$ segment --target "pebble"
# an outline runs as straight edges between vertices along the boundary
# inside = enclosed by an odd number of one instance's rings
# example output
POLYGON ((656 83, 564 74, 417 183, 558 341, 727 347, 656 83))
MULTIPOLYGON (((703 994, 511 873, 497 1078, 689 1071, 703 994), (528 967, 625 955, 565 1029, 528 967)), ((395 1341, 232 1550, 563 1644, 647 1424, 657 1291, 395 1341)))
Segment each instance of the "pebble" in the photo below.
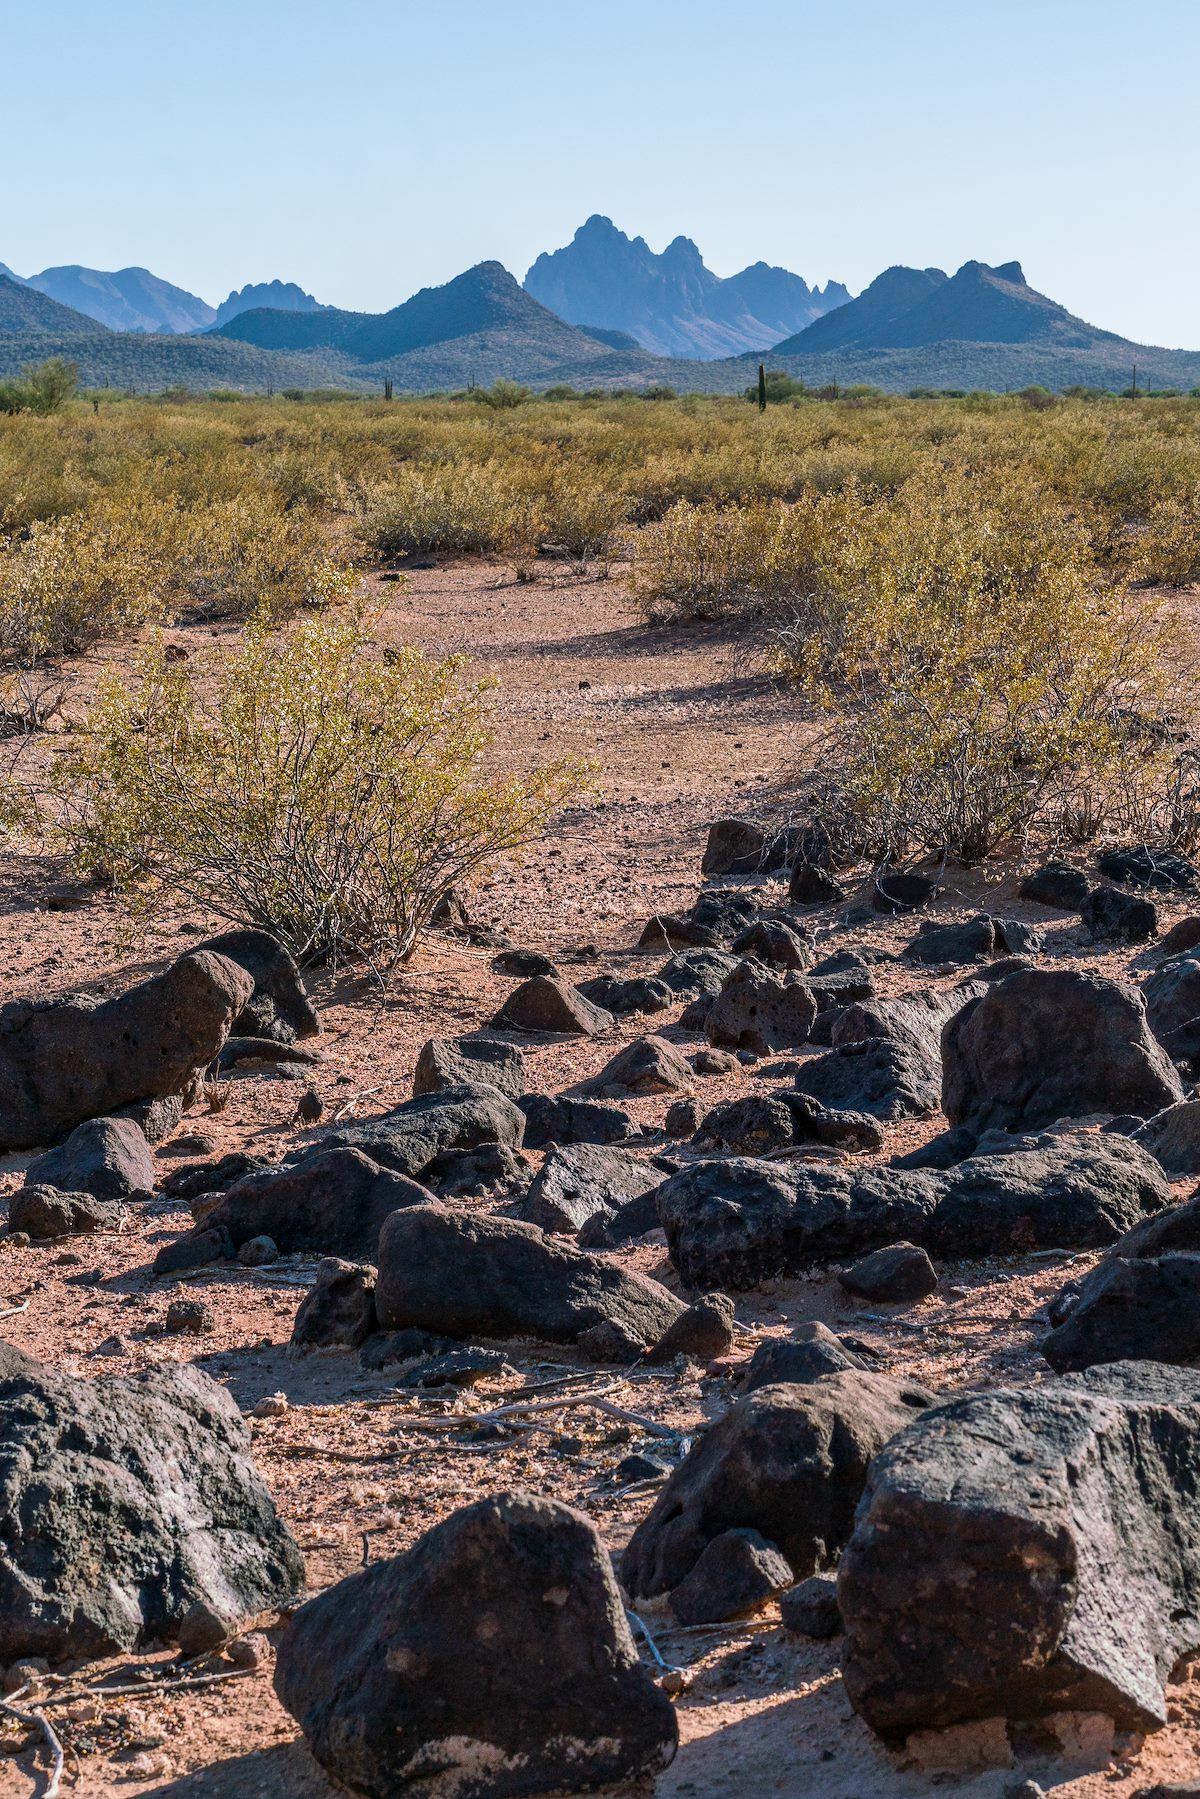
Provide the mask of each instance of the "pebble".
POLYGON ((184 1334, 201 1335, 213 1331, 215 1323, 212 1311, 203 1301, 186 1299, 174 1301, 169 1305, 162 1328, 166 1334, 184 1334))
POLYGON ((280 1391, 270 1395, 265 1396, 253 1407, 250 1416, 257 1418, 272 1418, 284 1416, 289 1410, 289 1403, 285 1394, 280 1391))

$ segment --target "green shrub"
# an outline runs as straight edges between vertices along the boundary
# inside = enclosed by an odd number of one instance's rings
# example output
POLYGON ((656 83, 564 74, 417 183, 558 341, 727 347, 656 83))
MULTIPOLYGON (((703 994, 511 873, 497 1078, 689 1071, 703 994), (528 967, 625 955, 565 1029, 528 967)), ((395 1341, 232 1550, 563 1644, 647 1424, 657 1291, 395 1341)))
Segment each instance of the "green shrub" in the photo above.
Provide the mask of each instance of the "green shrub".
POLYGON ((494 736, 483 685, 465 680, 459 658, 433 662, 414 650, 375 651, 368 614, 346 609, 305 618, 278 635, 258 619, 233 654, 215 652, 209 666, 171 662, 160 644, 143 654, 132 682, 110 672, 69 752, 55 761, 59 824, 84 870, 102 873, 135 904, 152 905, 157 893, 186 898, 228 920, 273 931, 301 960, 362 958, 387 969, 406 958, 442 896, 474 872, 537 835, 550 811, 580 784, 581 767, 564 762, 528 777, 488 776, 479 765, 494 736))

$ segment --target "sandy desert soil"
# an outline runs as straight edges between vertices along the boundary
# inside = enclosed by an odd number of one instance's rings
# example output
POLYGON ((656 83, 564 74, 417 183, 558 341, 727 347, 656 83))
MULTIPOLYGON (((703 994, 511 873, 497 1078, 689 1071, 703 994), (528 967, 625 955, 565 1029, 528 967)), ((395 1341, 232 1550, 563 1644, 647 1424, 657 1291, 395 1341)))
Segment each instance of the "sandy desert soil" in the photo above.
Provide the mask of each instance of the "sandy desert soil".
MULTIPOLYGON (((290 1325, 314 1264, 203 1272, 180 1281, 151 1281, 147 1267, 158 1247, 191 1224, 186 1209, 158 1198, 121 1234, 48 1249, 0 1244, 0 1308, 26 1306, 3 1321, 13 1343, 81 1374, 125 1372, 166 1357, 196 1358, 250 1413, 265 1396, 286 1395, 286 1412, 252 1421, 256 1458, 306 1556, 310 1588, 322 1589, 373 1556, 395 1554, 446 1512, 488 1492, 521 1485, 580 1505, 615 1549, 650 1504, 651 1488, 619 1489, 611 1471, 632 1446, 677 1456, 690 1428, 724 1408, 733 1392, 729 1366, 622 1378, 532 1345, 506 1346, 511 1371, 466 1394, 418 1402, 346 1354, 289 1359, 290 1325), (543 1429, 493 1443, 427 1427, 444 1406, 480 1411, 533 1385, 558 1394, 572 1378, 674 1434, 663 1439, 585 1408, 550 1414, 543 1429), (206 1338, 161 1336, 167 1302, 180 1292, 205 1298, 217 1322, 206 1338)), ((388 632, 436 650, 462 651, 498 679, 499 758, 521 768, 552 752, 594 755, 601 769, 598 795, 562 817, 542 845, 469 897, 473 914, 523 945, 553 953, 572 976, 657 967, 631 950, 644 918, 694 900, 707 824, 716 816, 778 801, 807 730, 790 702, 716 633, 645 627, 633 612, 619 580, 559 577, 517 585, 506 568, 470 564, 414 570, 408 590, 388 586, 388 632)), ((902 1758, 885 1752, 851 1712, 839 1682, 836 1648, 786 1636, 769 1610, 751 1625, 684 1632, 663 1616, 649 1620, 665 1659, 685 1670, 679 1757, 653 1790, 659 1799, 828 1795, 828 1799, 904 1799, 942 1788, 988 1799, 1025 1774, 1067 1799, 1127 1798, 1156 1779, 1199 1776, 1200 1687, 1185 1668, 1171 1690, 1171 1723, 1143 1746, 1079 1719, 1066 1754, 1031 1741, 1016 1758, 986 1730, 958 1733, 902 1758)), ((328 1799, 332 1793, 270 1689, 270 1665, 239 1675, 219 1658, 197 1672, 232 1675, 205 1688, 82 1698, 55 1712, 69 1750, 64 1792, 227 1798, 328 1799)), ((941 1389, 1041 1379, 1038 1314, 1063 1277, 1063 1262, 1032 1261, 950 1267, 937 1295, 898 1316, 857 1307, 830 1278, 782 1282, 740 1300, 738 1357, 807 1317, 852 1330, 878 1348, 886 1366, 941 1389)), ((420 1044, 486 1023, 515 983, 491 968, 491 953, 435 933, 385 993, 352 971, 309 980, 325 1026, 317 1079, 328 1117, 345 1107, 369 1117, 408 1097, 420 1044)), ((80 890, 62 911, 63 867, 13 855, 0 862, 0 969, 5 997, 81 988, 116 992, 220 922, 165 912, 134 942, 114 902, 80 890)), ((194 1111, 176 1135, 206 1135, 213 1154, 238 1146, 274 1157, 294 1140, 295 1083, 256 1074, 229 1080, 222 1112, 194 1111)), ((619 1045, 648 1028, 628 1019, 600 1041, 526 1046, 536 1085, 556 1092, 595 1073, 619 1045)), ((44 1790, 45 1753, 20 1725, 0 1724, 0 1799, 44 1790)), ((1007 867, 954 882, 944 909, 979 903, 1034 918, 1013 896, 1019 870, 1007 867)), ((1043 915, 1050 953, 1114 974, 1130 964, 1098 953, 1070 920, 1043 915)), ((72 1685, 145 1680, 174 1661, 168 1651, 129 1663, 79 1669, 72 1685)), ((836 934, 836 947, 905 942, 912 927, 885 921, 836 934)), ((760 1086, 763 1067, 696 1083, 705 1103, 760 1086)), ((625 1253, 632 1263, 677 1287, 662 1247, 644 1243, 625 1253)), ((935 1122, 889 1130, 888 1154, 933 1134, 935 1122)), ((647 1126, 661 1125, 666 1099, 630 1102, 647 1126)), ((27 1157, 0 1162, 0 1184, 11 1193, 27 1157)), ((881 986, 903 992, 917 977, 887 966, 881 986)), ((99 662, 93 657, 73 671, 84 694, 99 662)), ((198 625, 171 633, 185 648, 209 633, 198 625)), ((164 1175, 179 1161, 171 1142, 157 1152, 164 1175)))

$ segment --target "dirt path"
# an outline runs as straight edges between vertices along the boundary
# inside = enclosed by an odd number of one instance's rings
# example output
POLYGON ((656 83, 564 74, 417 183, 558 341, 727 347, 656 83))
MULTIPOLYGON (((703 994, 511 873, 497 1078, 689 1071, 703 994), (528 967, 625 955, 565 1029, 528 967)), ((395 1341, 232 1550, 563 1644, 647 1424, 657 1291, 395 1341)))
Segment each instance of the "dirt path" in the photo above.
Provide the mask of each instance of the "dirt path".
MULTIPOLYGON (((523 944, 565 957, 587 943, 600 949, 586 971, 647 967, 630 949, 647 914, 691 904, 708 822, 779 794, 805 728, 789 698, 737 662, 729 639, 642 625, 616 580, 514 582, 506 569, 472 565, 413 571, 407 592, 385 586, 388 636, 463 654, 497 678, 498 761, 522 769, 549 755, 587 755, 599 763, 599 793, 557 821, 543 844, 470 897, 473 913, 523 944)), ((582 1506, 616 1548, 649 1502, 614 1485, 612 1470, 631 1445, 597 1418, 574 1417, 568 1431, 483 1446, 456 1446, 404 1429, 418 1402, 396 1395, 393 1376, 364 1374, 352 1356, 289 1359, 285 1348, 311 1263, 258 1273, 221 1267, 182 1284, 212 1307, 216 1326, 204 1339, 163 1337, 158 1329, 175 1285, 147 1279, 152 1254, 191 1223, 185 1210, 157 1199, 122 1236, 74 1241, 61 1251, 0 1245, 0 1306, 27 1296, 30 1309, 7 1324, 14 1343, 83 1374, 127 1372, 166 1357, 194 1359, 228 1385, 245 1411, 276 1391, 288 1396, 286 1414, 253 1422, 256 1457, 307 1557, 310 1585, 320 1589, 360 1564, 364 1530, 376 1555, 394 1554, 452 1508, 486 1492, 522 1484, 582 1506)), ((656 1799, 829 1795, 829 1799, 913 1799, 939 1785, 996 1799, 1013 1771, 983 1764, 977 1740, 958 1744, 949 1770, 887 1756, 848 1710, 833 1648, 785 1637, 770 1613, 752 1627, 662 1638, 692 1682, 679 1707, 684 1744, 656 1799)), ((153 1793, 164 1799, 333 1799, 269 1686, 269 1668, 199 1695, 83 1704, 67 1722, 83 1796, 153 1793)), ((409 1097, 416 1053, 427 1036, 473 1029, 490 1018, 515 983, 492 968, 490 953, 433 935, 385 996, 353 973, 310 982, 324 1019, 326 1059, 316 1075, 328 1116, 351 1100, 366 1117, 409 1097)), ((166 911, 132 949, 116 906, 91 894, 70 910, 46 909, 64 870, 12 855, 0 863, 0 972, 6 997, 90 986, 116 990, 182 950, 214 921, 166 911)), ((874 1331, 887 1365, 937 1385, 1036 1376, 1029 1316, 1055 1290, 1056 1270, 990 1266, 955 1272, 968 1324, 956 1323, 954 1297, 924 1302, 925 1338, 878 1326, 874 1331)), ((1075 1759, 1021 1767, 1068 1799, 1126 1798, 1157 1777, 1200 1773, 1194 1750, 1200 1689, 1186 1680, 1171 1691, 1177 1718, 1142 1755, 1113 1764, 1110 1741, 1085 1737, 1075 1759)), ((293 1140, 294 1083, 256 1075, 228 1082, 226 1109, 185 1119, 182 1132, 204 1132, 216 1153, 241 1145, 275 1157, 293 1140)), ((843 1324, 856 1314, 834 1281, 784 1282, 738 1306, 741 1319, 759 1333, 784 1332, 803 1316, 843 1324)), ((720 1370, 703 1378, 665 1375, 629 1391, 636 1408, 683 1431, 724 1408, 733 1390, 720 1370)), ((628 1020, 599 1042, 531 1048, 535 1084, 554 1091, 593 1073, 645 1024, 628 1020)), ((34 1758, 18 1729, 0 1726, 0 1799, 34 1792, 34 1758)), ((481 1406, 572 1356, 515 1345, 511 1372, 458 1405, 481 1406)), ((661 1246, 627 1251, 632 1263, 674 1284, 661 1246)), ((702 1084, 705 1103, 754 1087, 742 1072, 702 1084)), ((645 1124, 661 1125, 666 1100, 631 1103, 645 1124)), ((208 637, 195 626, 170 633, 185 647, 208 637)), ((21 1158, 7 1159, 6 1188, 19 1186, 21 1158)), ((80 666, 85 686, 98 662, 80 666)))

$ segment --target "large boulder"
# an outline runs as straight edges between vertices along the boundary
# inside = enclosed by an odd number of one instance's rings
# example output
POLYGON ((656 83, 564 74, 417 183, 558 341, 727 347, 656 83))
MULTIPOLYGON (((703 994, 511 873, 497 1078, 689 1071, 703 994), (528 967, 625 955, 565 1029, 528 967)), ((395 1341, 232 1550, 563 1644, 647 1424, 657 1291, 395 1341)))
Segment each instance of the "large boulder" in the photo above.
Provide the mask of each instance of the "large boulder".
POLYGON ((1170 1206, 1170 1189, 1157 1162, 1136 1144, 1120 1136, 1066 1133, 1027 1139, 983 1139, 975 1155, 937 1177, 943 1192, 920 1237, 921 1244, 936 1257, 964 1260, 1029 1253, 1050 1248, 1092 1249, 1109 1247, 1136 1224, 1170 1206))
POLYGON ((685 1091, 693 1084, 692 1072, 675 1047, 659 1035, 650 1035, 635 1041, 619 1051, 587 1085, 587 1091, 611 1097, 633 1096, 640 1097, 685 1091))
POLYGON ((1173 957, 1161 964, 1144 982, 1142 989, 1150 1029, 1160 1041, 1165 1042, 1171 1034, 1200 1017, 1200 953, 1189 953, 1173 957))
POLYGON ((853 1371, 822 1377, 810 1385, 775 1385, 742 1396, 697 1442, 661 1490, 651 1511, 635 1532, 621 1560, 621 1582, 634 1601, 672 1592, 690 1575, 708 1544, 725 1531, 751 1528, 776 1545, 798 1578, 813 1573, 833 1559, 849 1535, 872 1457, 932 1399, 922 1387, 884 1375, 853 1371))
POLYGON ((575 988, 561 980, 539 975, 528 980, 511 993, 494 1020, 495 1028, 550 1035, 595 1035, 613 1024, 613 1015, 589 1000, 575 988))
POLYGON ((711 824, 701 866, 702 875, 710 877, 740 877, 785 868, 796 853, 797 833, 761 825, 752 821, 734 817, 722 817, 711 824))
POLYGON ((1196 887, 1200 872, 1192 861, 1176 852, 1141 845, 1102 852, 1097 859, 1098 871, 1108 880, 1169 893, 1189 892, 1196 887))
POLYGON ((981 1145, 982 1152, 946 1170, 870 1167, 855 1171, 781 1163, 745 1157, 699 1162, 684 1167, 660 1187, 655 1200, 673 1263, 688 1284, 701 1289, 746 1290, 764 1280, 847 1259, 904 1239, 937 1256, 956 1260, 1027 1253, 1048 1248, 1104 1248, 1169 1204, 1170 1192, 1160 1167, 1136 1145, 1121 1137, 1064 1135, 981 1145))
POLYGON ((267 932, 254 929, 238 929, 221 934, 197 946, 198 950, 224 956, 245 970, 253 982, 253 992, 232 1026, 235 1035, 268 1038, 284 1044, 319 1034, 321 1027, 319 1016, 311 1004, 296 964, 289 952, 267 932))
POLYGON ((318 1264, 314 1284, 300 1304, 293 1325, 291 1344, 299 1352, 328 1348, 358 1348, 378 1329, 374 1301, 376 1270, 372 1265, 329 1256, 318 1264))
POLYGON ((118 1229, 126 1216, 124 1207, 117 1201, 101 1200, 86 1192, 75 1193, 44 1185, 27 1185, 12 1196, 8 1212, 8 1226, 10 1233, 25 1232, 30 1238, 46 1241, 118 1229))
POLYGON ((394 1209, 432 1202, 432 1193, 412 1180, 379 1166, 358 1150, 339 1148, 324 1150, 298 1163, 281 1165, 249 1176, 234 1184, 204 1214, 196 1230, 180 1243, 167 1244, 155 1260, 155 1272, 164 1273, 189 1264, 178 1259, 190 1241, 201 1247, 215 1231, 235 1251, 258 1236, 270 1236, 282 1254, 302 1253, 373 1259, 384 1220, 394 1209))
POLYGON ((523 1054, 517 1047, 501 1040, 475 1037, 463 1037, 455 1039, 433 1038, 425 1043, 419 1053, 414 1073, 414 1098, 452 1088, 484 1084, 494 1087, 514 1102, 526 1092, 528 1085, 523 1054))
POLYGON ((1081 909, 1081 920, 1095 941, 1123 944, 1133 944, 1148 941, 1158 934, 1158 910, 1153 902, 1130 895, 1115 887, 1099 886, 1090 892, 1081 909))
POLYGON ((527 1093, 520 1096, 518 1104, 525 1120, 524 1147, 530 1150, 542 1149, 553 1145, 622 1143, 640 1135, 640 1127, 630 1114, 614 1104, 588 1099, 527 1093))
POLYGON ((744 1048, 767 1053, 801 1045, 807 1041, 816 1013, 816 1002, 805 983, 797 979, 778 980, 751 961, 744 961, 727 977, 706 1015, 705 1030, 710 1043, 744 1048))
POLYGON ((521 1337, 573 1343, 581 1332, 604 1322, 618 1325, 644 1345, 653 1344, 686 1308, 667 1289, 596 1254, 566 1246, 528 1223, 482 1215, 435 1202, 398 1211, 385 1222, 379 1241, 376 1311, 385 1331, 416 1327, 460 1339, 480 1337, 502 1340, 521 1337))
POLYGON ((996 1716, 1027 1718, 1066 1710, 1107 1712, 1123 1729, 1152 1729, 1166 1722, 1165 1682, 1175 1661, 1200 1646, 1196 1591, 1200 1576, 1200 1514, 1188 1497, 1200 1483, 1200 1376, 1155 1364, 1119 1363, 1038 1387, 973 1394, 927 1413, 883 1449, 873 1463, 854 1530, 840 1562, 838 1592, 846 1633, 842 1674, 851 1704, 873 1728, 889 1737, 996 1716))
POLYGON ((626 1203, 661 1185, 664 1175, 650 1163, 628 1151, 609 1146, 582 1144, 551 1149, 528 1191, 528 1214, 531 1221, 547 1232, 574 1234, 598 1214, 615 1215, 626 1203))
POLYGON ((589 1519, 556 1501, 512 1492, 488 1498, 449 1516, 398 1557, 380 1561, 326 1590, 296 1614, 281 1641, 275 1676, 276 1693, 300 1724, 313 1754, 339 1785, 371 1799, 519 1799, 553 1790, 577 1793, 651 1777, 671 1761, 679 1737, 673 1707, 639 1662, 606 1550, 589 1519))
POLYGON ((767 1279, 848 1257, 899 1239, 918 1240, 940 1197, 939 1176, 872 1169, 855 1175, 841 1168, 818 1168, 740 1157, 688 1164, 658 1190, 657 1205, 672 1261, 689 1287, 743 1292, 767 1279))
POLYGON ((0 1508, 9 1525, 0 1535, 0 1638, 8 1657, 85 1658, 127 1653, 154 1641, 177 1641, 193 1610, 204 1607, 235 1630, 249 1619, 291 1604, 305 1587, 304 1562, 252 1461, 250 1433, 228 1391, 192 1365, 167 1363, 126 1378, 83 1380, 17 1357, 5 1346, 0 1354, 0 1508))
POLYGON ((252 994, 251 976, 230 959, 204 950, 182 956, 163 972, 111 999, 99 1001, 85 994, 54 1000, 13 1000, 0 1007, 0 1152, 49 1143, 87 1119, 109 1116, 129 1104, 168 1095, 192 1096, 252 994))
POLYGON ((1149 1029, 1141 995, 1122 983, 1069 969, 1042 970, 1024 969, 1010 975, 970 1001, 946 1023, 942 1033, 943 1109, 951 1125, 965 1125, 979 1133, 991 1128, 1016 1131, 1038 1130, 1062 1118, 1108 1113, 1149 1116, 1184 1097, 1179 1075, 1149 1029))
POLYGON ((731 945, 732 952, 741 957, 754 959, 767 966, 795 970, 804 969, 813 959, 812 939, 781 920, 763 918, 749 925, 735 937, 731 945))
POLYGON ((379 1165, 416 1180, 422 1179, 437 1159, 451 1152, 467 1152, 498 1144, 514 1150, 521 1148, 524 1136, 524 1114, 491 1084, 448 1088, 416 1097, 374 1120, 343 1126, 329 1132, 305 1154, 311 1156, 335 1147, 357 1149, 379 1165))
POLYGON ((927 1117, 937 1111, 941 1102, 942 1073, 940 1039, 944 1023, 980 989, 970 984, 948 993, 924 992, 893 999, 872 999, 844 1006, 833 1016, 830 1053, 803 1064, 796 1075, 796 1087, 829 1108, 864 1113, 885 1122, 927 1117))
POLYGON ((1091 882, 1085 873, 1064 862, 1053 861, 1023 878, 1018 888, 1019 896, 1024 900, 1062 911, 1079 913, 1091 889, 1091 882))
POLYGON ((153 1193, 156 1180, 155 1168, 145 1136, 134 1120, 123 1118, 98 1118, 78 1125, 62 1144, 31 1161, 24 1177, 29 1185, 55 1187, 70 1193, 86 1192, 105 1202, 147 1198, 153 1193))
POLYGON ((1054 1327, 1041 1346, 1043 1355, 1057 1372, 1078 1370, 1095 1364, 1130 1359, 1187 1364, 1200 1362, 1200 1196, 1165 1210, 1131 1228, 1081 1280, 1070 1280, 1051 1303, 1050 1318, 1054 1327))
POLYGON ((1148 1120, 1134 1135, 1134 1140, 1158 1161, 1167 1174, 1174 1178, 1200 1174, 1200 1100, 1190 1099, 1168 1107, 1148 1120))

